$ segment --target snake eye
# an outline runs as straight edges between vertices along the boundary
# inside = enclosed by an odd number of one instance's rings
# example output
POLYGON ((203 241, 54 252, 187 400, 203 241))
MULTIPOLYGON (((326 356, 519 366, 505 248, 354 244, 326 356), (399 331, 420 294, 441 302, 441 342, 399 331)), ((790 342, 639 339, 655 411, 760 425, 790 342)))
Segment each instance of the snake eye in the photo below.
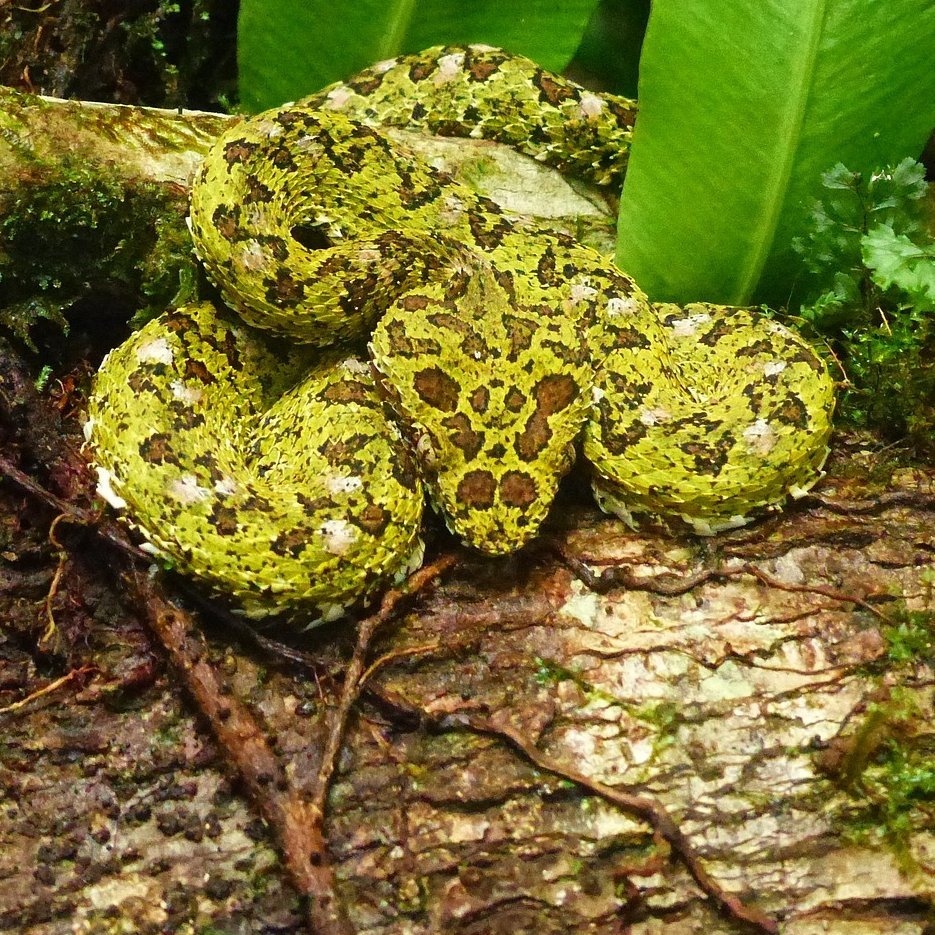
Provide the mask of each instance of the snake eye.
POLYGON ((326 224, 299 224, 292 227, 291 231, 292 237, 309 250, 318 250, 330 248, 335 245, 327 233, 326 224))

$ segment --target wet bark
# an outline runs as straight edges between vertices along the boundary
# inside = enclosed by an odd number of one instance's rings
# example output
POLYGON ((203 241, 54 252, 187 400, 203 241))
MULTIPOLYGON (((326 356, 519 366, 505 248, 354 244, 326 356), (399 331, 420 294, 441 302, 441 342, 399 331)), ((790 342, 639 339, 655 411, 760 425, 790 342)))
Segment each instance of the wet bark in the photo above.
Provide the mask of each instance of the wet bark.
MULTIPOLYGON (((653 801, 674 821, 696 861, 728 897, 757 907, 791 932, 931 932, 935 881, 935 644, 935 469, 903 466, 869 437, 839 436, 825 480, 805 499, 749 528, 705 540, 661 529, 628 530, 590 505, 582 474, 570 477, 541 546, 510 559, 486 560, 459 552, 445 576, 379 629, 366 661, 379 661, 354 708, 322 826, 337 899, 355 933, 420 933, 734 931, 745 928, 702 889, 676 837, 628 802, 653 801)), ((256 644, 195 603, 183 586, 108 543, 108 518, 98 525, 91 477, 78 447, 87 368, 56 370, 43 392, 32 384, 42 360, 8 342, 0 353, 0 705, 0 930, 21 932, 308 931, 310 917, 269 802, 315 801, 326 740, 356 630, 347 622, 305 634, 275 634, 297 650, 289 658, 256 644), (180 659, 210 684, 202 697, 180 659), (153 615, 182 628, 172 638, 153 615)), ((137 179, 180 187, 223 119, 8 98, 0 163, 11 188, 38 153, 45 167, 67 152, 137 179)), ((435 557, 452 549, 440 531, 430 549, 435 557)), ((487 167, 491 146, 467 157, 487 167)))

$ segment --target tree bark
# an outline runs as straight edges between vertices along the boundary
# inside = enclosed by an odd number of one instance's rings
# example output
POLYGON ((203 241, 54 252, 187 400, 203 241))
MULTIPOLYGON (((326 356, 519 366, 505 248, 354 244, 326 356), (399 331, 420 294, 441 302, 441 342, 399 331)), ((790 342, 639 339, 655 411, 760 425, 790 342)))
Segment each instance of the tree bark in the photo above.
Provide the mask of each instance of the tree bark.
MULTIPOLYGON (((784 932, 932 932, 935 885, 935 596, 935 469, 903 466, 869 437, 838 436, 826 478, 810 495, 748 528, 704 540, 658 528, 630 531, 589 504, 582 472, 569 479, 540 547, 497 561, 460 553, 452 571, 378 635, 369 659, 382 661, 369 679, 347 734, 324 825, 340 902, 356 933, 572 933, 738 931, 743 927, 703 892, 676 840, 627 804, 628 796, 656 802, 678 826, 698 863, 724 891, 778 919, 784 932)), ((0 490, 0 930, 50 935, 68 932, 306 932, 309 922, 268 828, 241 792, 264 780, 233 769, 229 744, 207 730, 215 717, 167 665, 164 645, 146 627, 138 582, 94 532, 61 520, 8 474, 0 490)), ((126 177, 180 187, 226 118, 50 102, 4 93, 0 157, 9 205, 22 178, 68 154, 126 177)), ((327 727, 355 628, 348 622, 287 638, 315 663, 311 669, 270 655, 206 614, 207 645, 193 653, 227 699, 253 716, 281 771, 271 782, 313 798, 327 727)), ((34 389, 27 365, 9 345, 0 355, 0 438, 3 454, 69 507, 91 508, 91 485, 78 455, 82 368, 57 373, 44 395, 34 389)), ((525 209, 579 230, 584 213, 600 228, 601 202, 523 164, 517 183, 513 156, 474 142, 466 155, 445 143, 467 177, 535 196, 525 209), (547 178, 564 193, 540 195, 547 178)), ((433 554, 450 547, 439 532, 433 554)))

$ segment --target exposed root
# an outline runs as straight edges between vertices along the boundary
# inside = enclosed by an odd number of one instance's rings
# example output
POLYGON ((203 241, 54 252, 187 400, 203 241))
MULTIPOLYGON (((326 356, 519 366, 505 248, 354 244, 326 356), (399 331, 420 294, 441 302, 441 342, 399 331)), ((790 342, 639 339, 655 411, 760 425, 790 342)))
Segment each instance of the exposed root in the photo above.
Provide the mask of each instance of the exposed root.
POLYGON ((709 875, 688 839, 660 802, 650 797, 635 795, 602 783, 563 763, 543 751, 518 728, 501 718, 484 717, 462 711, 454 715, 437 715, 426 711, 397 694, 373 686, 370 690, 379 702, 410 718, 442 728, 466 728, 474 732, 498 738, 514 748, 536 767, 587 790, 646 822, 661 839, 665 841, 701 889, 720 910, 732 918, 765 933, 779 933, 778 923, 764 912, 746 903, 739 897, 728 893, 709 875))
POLYGON ((591 590, 603 594, 618 589, 646 591, 662 596, 677 596, 687 593, 709 581, 720 581, 743 576, 753 577, 769 587, 789 592, 815 594, 843 603, 849 603, 862 608, 890 626, 894 621, 873 604, 871 600, 892 601, 896 597, 889 593, 872 594, 864 596, 842 592, 824 585, 795 584, 783 581, 769 574, 749 561, 730 568, 707 568, 690 575, 680 575, 668 572, 657 575, 634 574, 629 565, 623 564, 603 568, 600 572, 593 571, 584 560, 570 554, 562 544, 552 542, 552 550, 575 576, 591 590))
POLYGON ((21 699, 4 707, 0 707, 0 715, 6 714, 20 710, 39 698, 47 696, 72 683, 84 684, 87 678, 99 673, 99 669, 92 665, 85 665, 68 673, 21 699))
POLYGON ((454 553, 448 553, 413 573, 400 587, 389 591, 383 596, 379 610, 359 623, 356 645, 346 673, 339 702, 330 719, 328 734, 312 802, 319 824, 323 825, 326 800, 342 745, 351 709, 359 697, 374 666, 365 669, 370 645, 375 634, 396 612, 401 602, 419 593, 457 563, 459 557, 454 553))

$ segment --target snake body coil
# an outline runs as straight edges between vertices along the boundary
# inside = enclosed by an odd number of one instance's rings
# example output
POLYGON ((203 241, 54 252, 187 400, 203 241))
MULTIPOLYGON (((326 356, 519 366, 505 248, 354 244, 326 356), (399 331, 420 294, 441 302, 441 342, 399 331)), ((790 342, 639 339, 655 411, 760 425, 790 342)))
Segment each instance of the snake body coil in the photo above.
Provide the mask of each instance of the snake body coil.
POLYGON ((231 127, 210 151, 192 187, 191 226, 198 255, 236 316, 205 303, 161 315, 108 356, 96 380, 88 421, 103 489, 157 549, 255 617, 286 611, 326 621, 421 561, 422 484, 453 532, 470 545, 493 554, 514 551, 535 536, 582 437, 600 503, 629 519, 632 512, 679 517, 703 534, 736 525, 815 482, 827 450, 833 395, 826 369, 802 340, 761 314, 709 305, 653 306, 627 276, 572 238, 505 215, 495 204, 436 171, 372 125, 414 125, 429 132, 492 137, 599 184, 620 184, 633 118, 633 102, 598 96, 498 49, 438 48, 375 66, 345 83, 231 127), (350 352, 316 349, 335 345, 358 348, 369 339, 369 365, 350 352))

